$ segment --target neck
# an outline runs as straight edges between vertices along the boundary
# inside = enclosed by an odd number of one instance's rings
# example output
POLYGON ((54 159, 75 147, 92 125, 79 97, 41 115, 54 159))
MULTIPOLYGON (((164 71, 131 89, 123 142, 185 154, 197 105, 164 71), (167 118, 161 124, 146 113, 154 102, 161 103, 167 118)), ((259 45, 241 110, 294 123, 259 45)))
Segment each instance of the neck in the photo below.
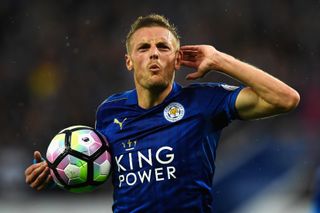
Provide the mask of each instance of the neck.
POLYGON ((147 89, 140 87, 136 87, 138 99, 138 104, 141 108, 146 109, 148 109, 152 107, 162 103, 167 96, 168 96, 172 89, 173 85, 171 84, 164 89, 154 88, 156 89, 147 89))

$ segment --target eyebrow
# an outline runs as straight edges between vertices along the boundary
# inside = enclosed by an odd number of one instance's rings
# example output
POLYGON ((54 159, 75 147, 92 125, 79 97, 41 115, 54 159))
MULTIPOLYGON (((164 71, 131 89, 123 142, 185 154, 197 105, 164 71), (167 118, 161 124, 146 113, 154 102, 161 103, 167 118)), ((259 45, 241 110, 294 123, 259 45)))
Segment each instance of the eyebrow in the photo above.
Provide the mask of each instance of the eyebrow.
MULTIPOLYGON (((145 47, 149 47, 150 45, 150 43, 148 42, 140 42, 142 43, 138 43, 137 46, 138 48, 145 47)), ((160 45, 164 45, 170 47, 170 44, 168 42, 164 41, 160 41, 156 43, 156 46, 160 45)))
POLYGON ((138 44, 137 47, 139 48, 143 47, 147 47, 150 46, 150 43, 146 42, 142 42, 138 44))
POLYGON ((169 47, 171 45, 167 42, 165 41, 161 41, 155 44, 158 45, 164 45, 169 47))

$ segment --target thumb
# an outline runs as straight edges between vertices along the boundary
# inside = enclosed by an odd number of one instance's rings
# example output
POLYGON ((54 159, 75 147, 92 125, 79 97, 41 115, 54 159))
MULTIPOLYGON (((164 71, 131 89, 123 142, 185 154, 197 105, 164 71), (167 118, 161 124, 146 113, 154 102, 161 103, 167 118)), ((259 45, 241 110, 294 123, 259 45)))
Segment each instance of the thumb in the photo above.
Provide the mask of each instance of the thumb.
POLYGON ((189 80, 193 80, 203 77, 203 74, 201 72, 197 71, 192 73, 191 73, 186 76, 186 79, 189 80))
POLYGON ((43 159, 40 152, 39 151, 35 151, 34 154, 34 161, 35 159, 36 163, 39 163, 43 161, 43 159))

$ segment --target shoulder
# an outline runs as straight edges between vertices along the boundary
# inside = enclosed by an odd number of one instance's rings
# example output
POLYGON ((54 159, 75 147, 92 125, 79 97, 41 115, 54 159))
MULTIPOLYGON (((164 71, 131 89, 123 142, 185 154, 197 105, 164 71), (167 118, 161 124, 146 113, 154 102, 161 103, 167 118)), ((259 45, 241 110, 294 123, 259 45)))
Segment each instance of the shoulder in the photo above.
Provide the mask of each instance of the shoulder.
POLYGON ((128 100, 129 96, 133 93, 134 93, 135 90, 129 90, 122 92, 113 94, 108 97, 98 106, 98 110, 107 106, 112 107, 110 106, 121 105, 128 100))
POLYGON ((217 83, 210 82, 206 83, 194 83, 189 85, 189 86, 183 88, 186 90, 191 90, 204 92, 202 91, 208 91, 213 92, 211 91, 222 92, 231 92, 237 90, 242 87, 230 85, 223 83, 217 83))
POLYGON ((236 100, 239 93, 242 90, 243 86, 233 86, 223 83, 195 83, 197 84, 192 84, 186 87, 185 88, 185 97, 190 97, 194 101, 196 101, 207 107, 215 108, 215 107, 224 105, 227 103, 232 103, 236 100))
POLYGON ((119 92, 121 93, 116 93, 108 97, 103 103, 113 103, 121 101, 127 100, 130 94, 131 94, 136 90, 127 90, 129 91, 119 92))
POLYGON ((114 94, 105 99, 97 108, 96 113, 96 127, 97 129, 102 128, 103 125, 112 122, 115 116, 123 113, 127 111, 128 110, 127 103, 128 100, 131 94, 131 97, 134 92, 135 94, 135 90, 130 90, 123 92, 114 94))

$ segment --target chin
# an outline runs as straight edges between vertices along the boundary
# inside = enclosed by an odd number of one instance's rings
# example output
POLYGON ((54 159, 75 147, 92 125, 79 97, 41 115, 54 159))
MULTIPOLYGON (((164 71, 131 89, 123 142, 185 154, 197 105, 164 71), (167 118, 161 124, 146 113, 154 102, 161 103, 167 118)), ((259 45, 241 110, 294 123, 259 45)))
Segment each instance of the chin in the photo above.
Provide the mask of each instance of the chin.
POLYGON ((147 83, 149 84, 148 85, 147 88, 151 90, 161 91, 166 89, 169 85, 169 83, 162 81, 151 81, 147 83))

